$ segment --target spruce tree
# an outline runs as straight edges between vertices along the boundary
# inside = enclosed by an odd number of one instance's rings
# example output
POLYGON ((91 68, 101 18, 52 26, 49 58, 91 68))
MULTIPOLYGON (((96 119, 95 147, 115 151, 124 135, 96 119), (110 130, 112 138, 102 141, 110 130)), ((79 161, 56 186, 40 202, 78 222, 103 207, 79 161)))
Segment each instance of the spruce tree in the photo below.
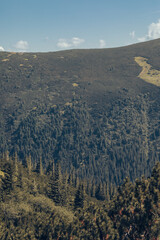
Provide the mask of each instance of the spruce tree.
POLYGON ((48 187, 48 197, 52 199, 57 205, 61 204, 62 200, 61 189, 61 183, 62 185, 61 178, 61 172, 59 163, 56 164, 55 169, 54 166, 54 162, 53 164, 53 168, 52 173, 49 180, 48 187))
POLYGON ((3 180, 2 188, 3 194, 3 201, 5 197, 5 196, 9 196, 10 193, 13 187, 12 175, 13 175, 12 169, 13 169, 10 162, 8 162, 8 161, 4 164, 3 169, 5 176, 3 180))
POLYGON ((101 183, 99 183, 97 187, 95 193, 95 198, 96 196, 97 200, 101 200, 101 201, 105 200, 105 197, 103 187, 101 183))
POLYGON ((32 169, 32 163, 31 156, 30 154, 27 158, 26 156, 26 162, 29 175, 31 175, 32 169))
POLYGON ((60 165, 58 162, 55 167, 54 175, 54 179, 52 187, 53 200, 56 204, 60 204, 61 202, 61 198, 62 198, 60 190, 61 188, 61 174, 60 165))
POLYGON ((84 194, 83 185, 80 184, 76 192, 74 202, 74 207, 75 209, 79 208, 83 208, 84 206, 84 194))
POLYGON ((40 155, 40 159, 39 157, 36 168, 36 172, 40 174, 42 177, 43 173, 43 169, 42 162, 42 158, 40 155))
POLYGON ((17 185, 17 181, 19 172, 18 165, 18 156, 16 151, 13 158, 13 170, 14 168, 13 173, 13 183, 15 187, 17 185))

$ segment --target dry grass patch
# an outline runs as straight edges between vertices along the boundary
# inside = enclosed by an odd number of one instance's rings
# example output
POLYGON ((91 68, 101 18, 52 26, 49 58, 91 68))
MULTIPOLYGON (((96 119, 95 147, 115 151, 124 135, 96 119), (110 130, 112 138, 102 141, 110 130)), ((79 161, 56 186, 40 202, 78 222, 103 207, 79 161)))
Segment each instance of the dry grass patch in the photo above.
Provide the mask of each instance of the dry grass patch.
POLYGON ((68 102, 67 103, 66 101, 65 106, 69 106, 72 107, 72 103, 68 102))
POLYGON ((16 54, 16 52, 10 52, 7 57, 9 57, 16 54))
POLYGON ((3 59, 2 62, 6 62, 10 60, 8 59, 3 59))
POLYGON ((73 83, 72 86, 74 87, 78 87, 78 84, 77 83, 73 83))
POLYGON ((142 70, 138 77, 146 81, 147 82, 151 83, 157 86, 160 86, 160 71, 152 68, 152 67, 148 62, 147 64, 147 59, 143 57, 135 57, 135 60, 138 65, 142 67, 142 70))
POLYGON ((0 170, 0 176, 4 178, 5 177, 5 173, 4 172, 0 170))

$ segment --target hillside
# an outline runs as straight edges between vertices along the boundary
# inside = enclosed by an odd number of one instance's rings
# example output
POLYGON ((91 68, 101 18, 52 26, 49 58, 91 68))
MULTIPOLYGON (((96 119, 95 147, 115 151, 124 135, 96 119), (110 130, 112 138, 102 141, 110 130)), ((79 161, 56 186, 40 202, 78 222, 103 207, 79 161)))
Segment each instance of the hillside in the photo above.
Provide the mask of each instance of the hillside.
POLYGON ((149 176, 153 166, 160 156, 160 132, 159 128, 160 118, 160 88, 155 84, 154 73, 159 77, 160 65, 160 39, 119 48, 111 49, 71 50, 67 51, 43 53, 16 53, 0 52, 0 139, 1 153, 9 151, 11 156, 16 152, 23 163, 30 154, 34 165, 41 156, 43 165, 46 169, 51 162, 60 162, 63 171, 74 174, 79 177, 95 183, 105 183, 110 190, 121 183, 127 175, 133 181, 142 175, 149 176), (148 81, 142 75, 143 67, 134 60, 139 59, 145 59, 152 73, 146 73, 148 81))

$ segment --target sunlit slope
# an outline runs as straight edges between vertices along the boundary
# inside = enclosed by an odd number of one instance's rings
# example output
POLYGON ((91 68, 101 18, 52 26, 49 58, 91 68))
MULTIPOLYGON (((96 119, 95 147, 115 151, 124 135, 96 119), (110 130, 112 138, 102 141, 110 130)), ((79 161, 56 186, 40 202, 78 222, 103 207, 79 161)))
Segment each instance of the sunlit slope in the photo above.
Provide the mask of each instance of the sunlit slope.
POLYGON ((139 78, 140 78, 146 81, 147 82, 151 83, 157 86, 160 86, 160 71, 155 69, 153 69, 153 68, 148 62, 147 64, 147 59, 143 57, 135 57, 135 61, 142 67, 142 70, 140 74, 139 73, 139 78))

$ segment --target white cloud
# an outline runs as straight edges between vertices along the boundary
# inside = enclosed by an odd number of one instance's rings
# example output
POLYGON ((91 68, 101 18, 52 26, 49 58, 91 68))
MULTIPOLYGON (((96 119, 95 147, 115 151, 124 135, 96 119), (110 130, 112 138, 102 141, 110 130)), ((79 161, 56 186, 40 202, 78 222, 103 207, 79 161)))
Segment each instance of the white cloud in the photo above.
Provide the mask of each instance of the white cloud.
POLYGON ((151 39, 155 39, 160 37, 160 18, 157 23, 153 23, 149 25, 148 32, 148 37, 151 39))
POLYGON ((80 39, 80 38, 75 37, 71 39, 73 40, 71 41, 73 46, 75 46, 75 47, 83 43, 84 41, 84 39, 80 39))
POLYGON ((85 40, 77 37, 73 37, 72 39, 59 39, 57 45, 59 48, 69 48, 76 47, 80 45, 85 42, 85 40))
POLYGON ((157 23, 151 23, 148 27, 148 32, 145 36, 138 38, 138 41, 142 42, 143 41, 155 39, 160 38, 160 18, 157 23))
POLYGON ((131 33, 129 34, 133 40, 135 37, 135 31, 131 31, 133 32, 129 32, 131 33))
POLYGON ((142 37, 138 38, 139 43, 140 42, 143 42, 147 40, 146 36, 144 37, 142 37))
POLYGON ((18 50, 25 51, 29 48, 29 45, 27 41, 25 41, 21 40, 17 42, 14 47, 18 50))
POLYGON ((71 44, 67 41, 69 40, 63 39, 59 39, 57 45, 59 48, 67 48, 71 47, 71 44))
POLYGON ((105 48, 106 47, 106 43, 105 40, 101 40, 103 39, 99 40, 100 48, 105 48))
POLYGON ((1 45, 0 47, 0 51, 5 51, 5 50, 1 45))

